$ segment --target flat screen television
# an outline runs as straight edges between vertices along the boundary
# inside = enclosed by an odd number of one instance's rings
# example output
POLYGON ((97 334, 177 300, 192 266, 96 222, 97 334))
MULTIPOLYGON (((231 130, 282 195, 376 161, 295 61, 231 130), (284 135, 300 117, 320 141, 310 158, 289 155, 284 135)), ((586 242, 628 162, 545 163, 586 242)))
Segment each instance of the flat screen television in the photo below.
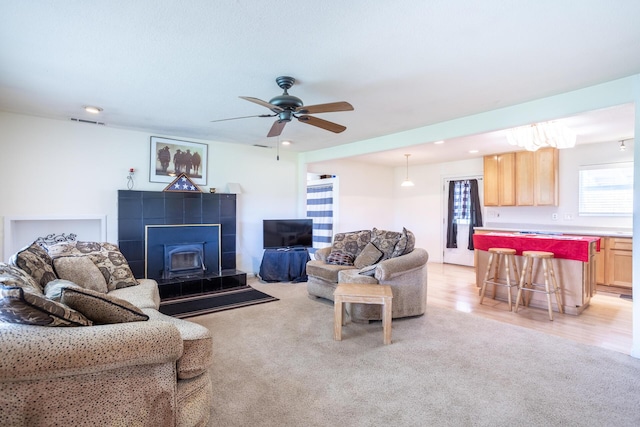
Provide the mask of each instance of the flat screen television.
POLYGON ((297 248, 295 247, 304 248, 312 247, 313 224, 312 219, 265 219, 263 222, 263 249, 297 248))

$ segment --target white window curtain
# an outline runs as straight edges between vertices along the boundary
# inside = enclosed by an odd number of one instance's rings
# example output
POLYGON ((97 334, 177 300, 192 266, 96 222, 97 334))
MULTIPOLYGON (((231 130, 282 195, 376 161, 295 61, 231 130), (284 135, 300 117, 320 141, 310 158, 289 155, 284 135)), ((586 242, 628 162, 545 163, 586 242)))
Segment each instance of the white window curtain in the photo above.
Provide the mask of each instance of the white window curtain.
POLYGON ((313 219, 313 248, 317 249, 331 246, 331 242, 333 234, 333 183, 327 183, 329 184, 313 185, 307 187, 307 217, 313 219))

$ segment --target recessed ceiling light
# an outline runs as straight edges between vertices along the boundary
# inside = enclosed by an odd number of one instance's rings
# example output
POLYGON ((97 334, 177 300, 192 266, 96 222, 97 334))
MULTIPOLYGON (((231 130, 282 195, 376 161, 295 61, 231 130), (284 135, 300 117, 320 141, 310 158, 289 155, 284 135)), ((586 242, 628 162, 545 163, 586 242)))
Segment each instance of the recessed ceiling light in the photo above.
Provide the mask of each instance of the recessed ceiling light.
POLYGON ((99 107, 93 106, 84 106, 85 111, 94 114, 98 114, 103 111, 103 109, 99 107))
POLYGON ((434 141, 433 144, 444 144, 445 141, 444 140, 440 140, 438 141, 434 141))
POLYGON ((470 150, 469 152, 470 154, 474 154, 479 152, 479 150, 470 150))
POLYGON ((291 145, 291 141, 285 140, 286 141, 282 141, 282 145, 291 145))

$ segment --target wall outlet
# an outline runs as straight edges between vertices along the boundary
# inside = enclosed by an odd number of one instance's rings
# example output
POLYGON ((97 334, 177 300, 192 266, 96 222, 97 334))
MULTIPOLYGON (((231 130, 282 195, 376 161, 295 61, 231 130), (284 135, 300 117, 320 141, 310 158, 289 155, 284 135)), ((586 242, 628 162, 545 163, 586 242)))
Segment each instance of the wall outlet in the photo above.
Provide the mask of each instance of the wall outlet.
POLYGON ((558 220, 558 213, 552 213, 551 218, 553 220, 558 220))
POLYGON ((573 220, 573 215, 569 213, 565 213, 564 216, 564 220, 573 220))

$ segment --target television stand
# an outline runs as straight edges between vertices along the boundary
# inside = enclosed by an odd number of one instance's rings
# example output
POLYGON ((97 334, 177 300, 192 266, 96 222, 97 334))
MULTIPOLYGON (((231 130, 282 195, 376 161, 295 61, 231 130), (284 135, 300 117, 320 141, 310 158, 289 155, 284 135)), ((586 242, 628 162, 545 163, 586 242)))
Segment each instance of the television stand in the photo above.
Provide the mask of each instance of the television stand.
POLYGON ((307 282, 306 267, 306 263, 311 259, 306 248, 278 248, 276 249, 265 249, 260 267, 259 277, 266 282, 307 282))

